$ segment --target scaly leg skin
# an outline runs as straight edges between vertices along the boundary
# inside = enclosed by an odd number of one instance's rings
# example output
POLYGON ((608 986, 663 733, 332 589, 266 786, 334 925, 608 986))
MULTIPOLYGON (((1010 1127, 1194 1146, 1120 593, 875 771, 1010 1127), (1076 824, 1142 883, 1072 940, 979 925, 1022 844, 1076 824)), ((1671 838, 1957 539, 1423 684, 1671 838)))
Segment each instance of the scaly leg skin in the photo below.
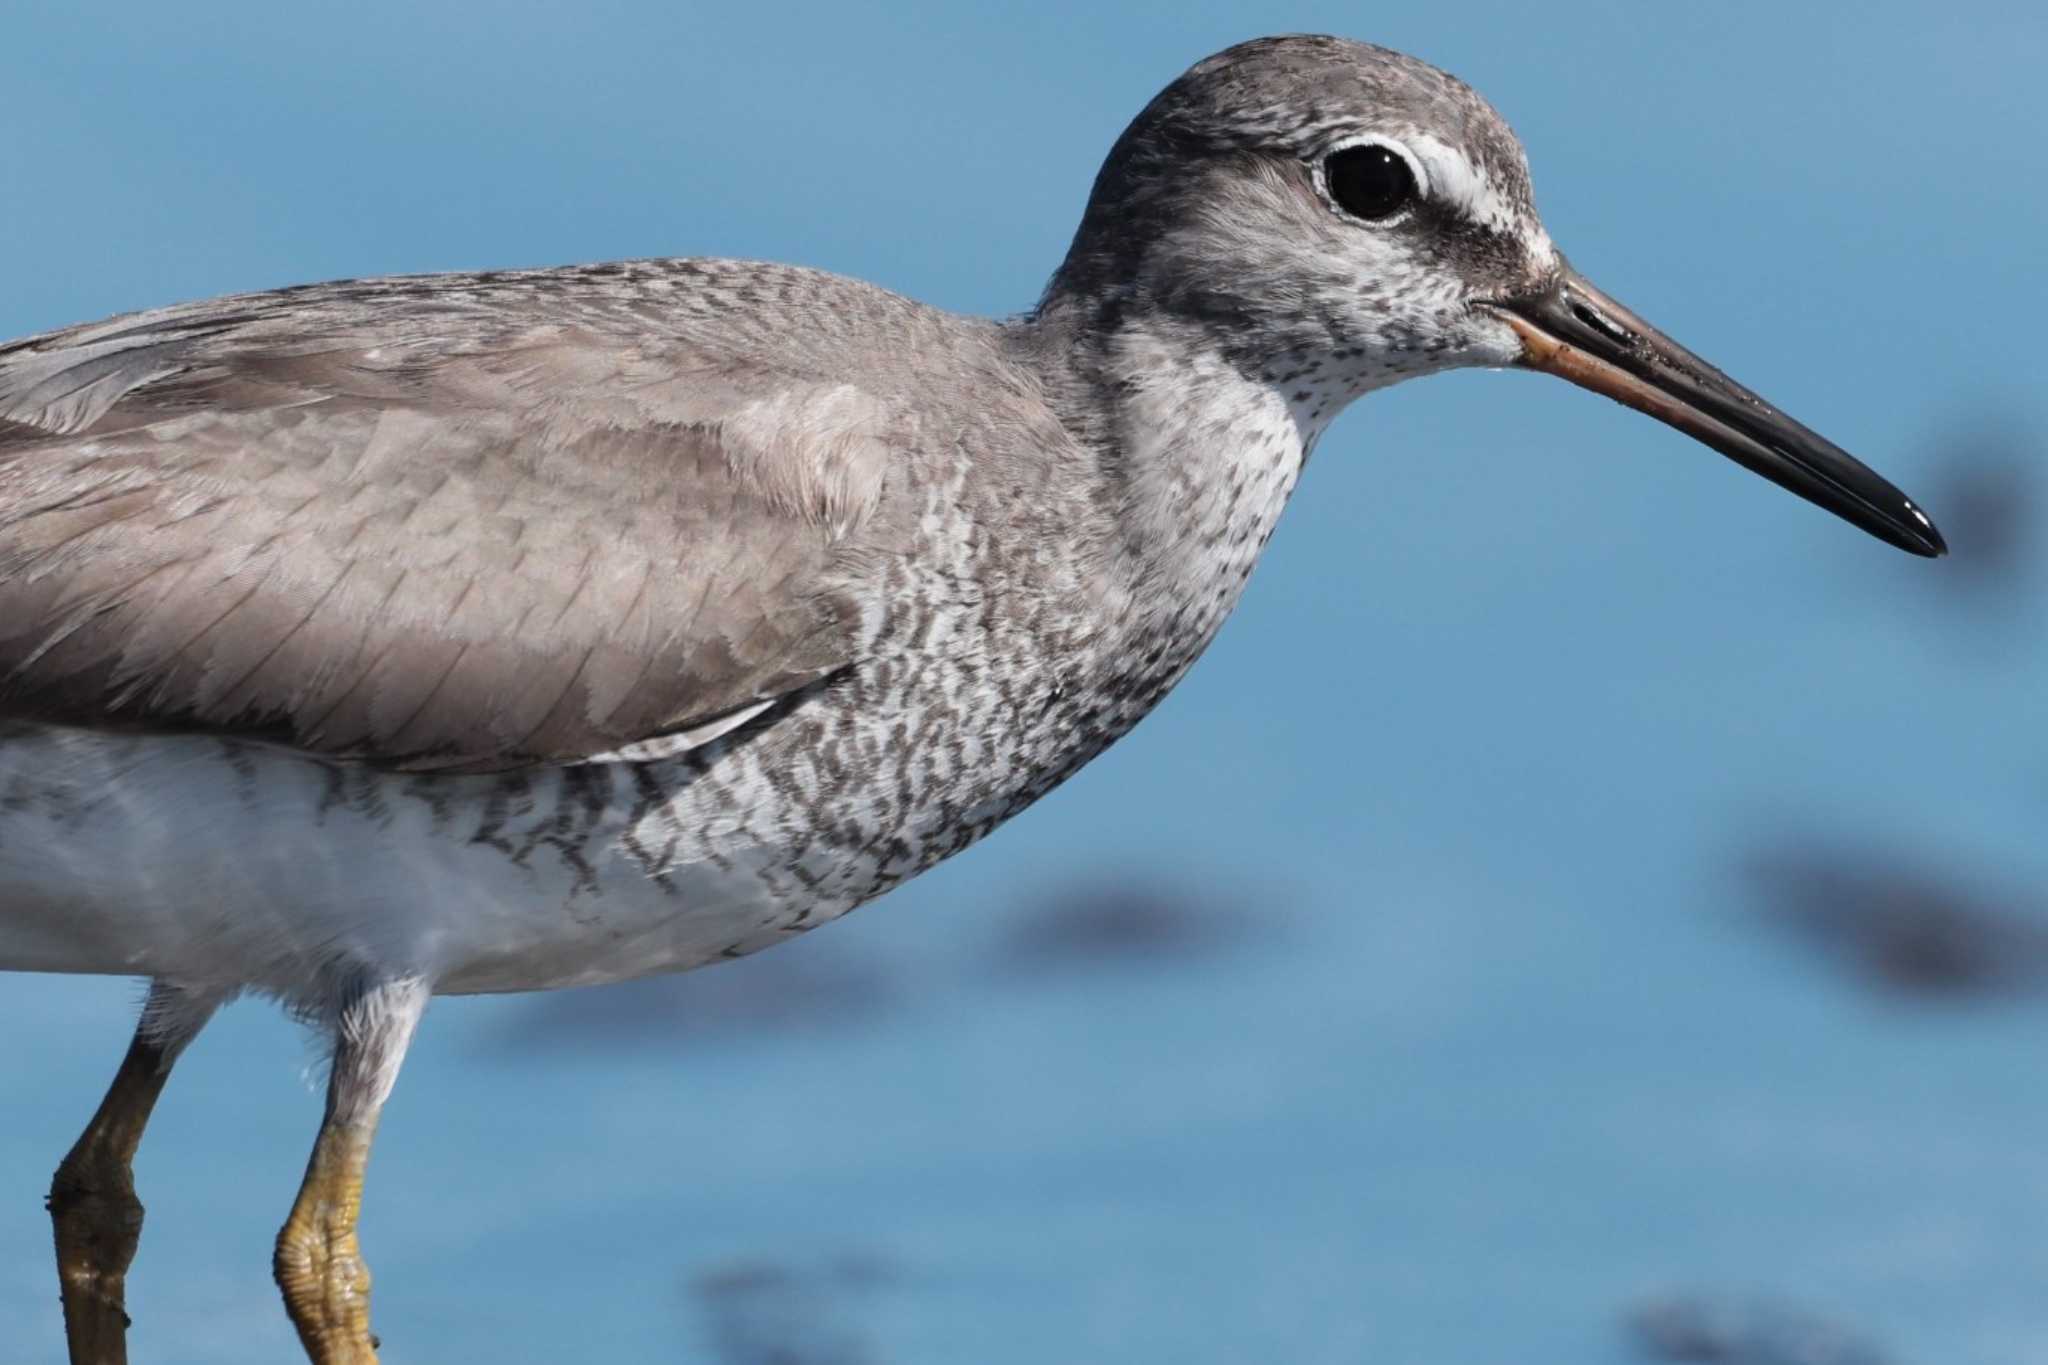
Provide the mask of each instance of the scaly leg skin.
POLYGON ((109 1089, 90 1122, 57 1169, 46 1205, 52 1221, 70 1365, 126 1365, 125 1276, 137 1248, 144 1210, 134 1192, 131 1163, 153 1109, 177 1057, 214 1012, 220 998, 194 994, 160 981, 153 984, 133 1041, 109 1089))
POLYGON ((370 1276, 359 1249, 356 1228, 365 1171, 377 1121, 430 993, 423 982, 402 981, 376 987, 359 994, 339 1014, 325 1116, 296 1202, 276 1241, 274 1274, 309 1359, 316 1365, 376 1365, 378 1344, 369 1327, 370 1276))

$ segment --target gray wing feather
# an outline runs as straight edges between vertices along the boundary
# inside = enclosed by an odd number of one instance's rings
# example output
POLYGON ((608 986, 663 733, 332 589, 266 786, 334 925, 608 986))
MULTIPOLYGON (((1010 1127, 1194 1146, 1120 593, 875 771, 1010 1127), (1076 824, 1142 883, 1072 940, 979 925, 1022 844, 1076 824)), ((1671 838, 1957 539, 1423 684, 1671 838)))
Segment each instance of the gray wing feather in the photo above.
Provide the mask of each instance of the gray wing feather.
POLYGON ((384 288, 365 297, 290 291, 121 319, 0 348, 0 714, 86 725, 200 730, 261 736, 323 754, 407 767, 473 770, 610 756, 756 708, 855 661, 857 620, 844 542, 875 511, 899 436, 890 408, 858 389, 659 333, 605 300, 536 310, 534 289, 469 291, 457 306, 431 292, 384 288))

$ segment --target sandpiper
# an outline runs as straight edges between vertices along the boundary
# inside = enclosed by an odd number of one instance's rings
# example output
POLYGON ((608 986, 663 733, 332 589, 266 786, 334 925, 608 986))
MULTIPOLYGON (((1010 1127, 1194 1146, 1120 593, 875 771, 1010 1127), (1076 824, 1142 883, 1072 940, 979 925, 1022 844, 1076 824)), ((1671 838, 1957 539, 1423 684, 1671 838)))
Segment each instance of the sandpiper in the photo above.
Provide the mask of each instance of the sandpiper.
POLYGON ((1396 52, 1324 36, 1254 40, 1199 63, 1156 96, 1113 146, 1069 252, 1032 312, 1003 322, 953 316, 855 281, 782 265, 689 259, 342 282, 180 305, 46 334, 0 350, 0 969, 145 975, 149 1002, 110 1092, 57 1173, 50 1196, 71 1360, 124 1360, 123 1280, 141 1222, 128 1164, 171 1064, 222 1001, 247 990, 275 997, 332 1037, 327 1110, 274 1260, 288 1312, 318 1365, 375 1361, 355 1218, 374 1126, 422 1012, 434 993, 543 990, 692 968, 763 948, 848 911, 970 843, 1056 786, 1140 719, 1184 675, 1233 605, 1321 432, 1350 400, 1400 380, 1468 365, 1541 368, 1649 413, 1900 548, 1931 556, 1945 548, 1929 519, 1884 479, 1691 355, 1578 275, 1536 218, 1523 152, 1501 117, 1460 81, 1396 52))

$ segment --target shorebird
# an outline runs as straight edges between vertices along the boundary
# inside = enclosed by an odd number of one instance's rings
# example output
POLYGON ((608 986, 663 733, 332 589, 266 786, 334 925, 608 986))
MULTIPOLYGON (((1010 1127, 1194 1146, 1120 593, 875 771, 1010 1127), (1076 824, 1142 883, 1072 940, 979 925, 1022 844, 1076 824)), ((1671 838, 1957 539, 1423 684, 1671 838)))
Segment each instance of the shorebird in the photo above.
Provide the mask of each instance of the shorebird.
POLYGON ((178 305, 24 339, 0 354, 0 969, 142 975, 153 982, 131 1049, 49 1193, 71 1360, 124 1360, 123 1284, 141 1222, 128 1164, 172 1063, 222 1001, 246 991, 275 997, 332 1039, 326 1112, 273 1262, 289 1315, 317 1365, 375 1361, 355 1220, 375 1122, 431 995, 561 988, 692 968, 761 949, 842 914, 966 846, 1049 791, 1130 728, 1185 674, 1233 605, 1321 433, 1348 402, 1401 380, 1469 365, 1542 369, 1649 413, 1896 546, 1929 557, 1945 549, 1930 519, 1881 477, 1693 356, 1583 279, 1555 248, 1535 213, 1523 151, 1503 120, 1467 85, 1408 56, 1332 37, 1286 36, 1232 47, 1173 80, 1114 143, 1066 257, 1032 311, 1004 322, 954 316, 850 279, 780 265, 691 258, 334 283, 178 305))

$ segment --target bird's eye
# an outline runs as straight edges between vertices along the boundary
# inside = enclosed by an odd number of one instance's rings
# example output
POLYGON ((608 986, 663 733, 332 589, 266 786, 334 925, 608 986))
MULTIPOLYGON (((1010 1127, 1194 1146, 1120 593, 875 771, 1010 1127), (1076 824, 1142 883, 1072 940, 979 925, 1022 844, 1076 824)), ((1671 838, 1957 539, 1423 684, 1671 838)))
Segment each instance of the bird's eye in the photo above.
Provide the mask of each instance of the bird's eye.
POLYGON ((1415 199, 1418 189, 1413 171, 1405 158, 1389 147, 1377 144, 1365 144, 1342 149, 1330 155, 1324 163, 1325 180, 1332 199, 1347 213, 1364 220, 1377 221, 1390 217, 1415 199))

